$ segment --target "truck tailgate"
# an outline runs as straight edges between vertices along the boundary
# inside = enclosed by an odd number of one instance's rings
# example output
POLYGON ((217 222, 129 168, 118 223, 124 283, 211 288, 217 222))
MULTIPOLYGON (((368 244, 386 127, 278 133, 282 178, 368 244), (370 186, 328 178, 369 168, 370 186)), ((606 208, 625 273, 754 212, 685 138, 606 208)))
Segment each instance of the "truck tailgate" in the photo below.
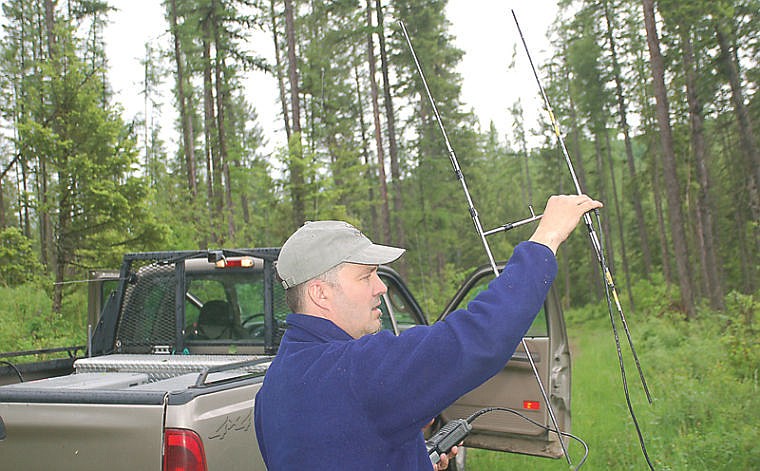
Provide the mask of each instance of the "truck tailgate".
POLYGON ((1 469, 11 470, 71 470, 81 471, 107 469, 160 470, 162 454, 163 404, 91 404, 8 402, 2 401, 0 405, 0 416, 5 423, 6 438, 0 442, 1 469))

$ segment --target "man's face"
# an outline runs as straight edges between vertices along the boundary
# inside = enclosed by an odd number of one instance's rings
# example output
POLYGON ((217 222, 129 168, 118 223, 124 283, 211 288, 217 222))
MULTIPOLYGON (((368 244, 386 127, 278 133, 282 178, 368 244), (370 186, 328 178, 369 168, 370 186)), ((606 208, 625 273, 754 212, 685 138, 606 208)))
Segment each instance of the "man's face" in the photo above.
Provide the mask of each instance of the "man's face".
POLYGON ((345 263, 342 268, 338 271, 336 283, 331 286, 333 322, 354 338, 359 338, 365 335, 378 332, 382 327, 380 307, 381 296, 388 290, 377 274, 377 266, 345 263))

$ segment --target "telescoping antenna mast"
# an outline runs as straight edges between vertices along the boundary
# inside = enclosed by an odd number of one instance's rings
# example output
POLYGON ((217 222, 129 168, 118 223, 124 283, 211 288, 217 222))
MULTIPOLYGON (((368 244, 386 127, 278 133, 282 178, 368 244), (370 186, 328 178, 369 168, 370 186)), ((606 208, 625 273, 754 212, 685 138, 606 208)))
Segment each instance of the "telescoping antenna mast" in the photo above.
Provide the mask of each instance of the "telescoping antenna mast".
MULTIPOLYGON (((636 365, 641 383, 649 403, 652 404, 652 398, 632 340, 630 332, 615 286, 614 280, 604 256, 603 240, 595 231, 593 222, 589 213, 585 213, 583 219, 588 230, 589 238, 602 271, 609 314, 616 344, 618 359, 627 406, 637 434, 642 452, 649 468, 654 471, 654 467, 649 457, 643 436, 630 399, 620 342, 612 307, 613 301, 624 329, 633 358, 636 365)), ((512 15, 547 112, 558 144, 561 150, 578 195, 583 194, 581 187, 568 152, 557 121, 536 69, 515 12, 511 10, 512 15)), ((599 212, 596 208, 594 212, 597 224, 601 228, 599 212)))
MULTIPOLYGON (((457 178, 460 182, 467 201, 469 211, 476 230, 485 250, 495 276, 500 275, 486 236, 494 233, 508 230, 540 219, 542 215, 535 215, 517 222, 506 224, 496 229, 485 232, 482 227, 478 213, 475 208, 463 174, 459 165, 458 160, 450 142, 421 66, 414 49, 406 27, 403 21, 398 21, 408 46, 426 93, 445 143, 450 160, 457 178)), ((573 466, 566 447, 562 438, 557 419, 534 361, 526 343, 523 337, 522 344, 537 382, 551 419, 554 430, 557 434, 564 455, 569 465, 573 466)))

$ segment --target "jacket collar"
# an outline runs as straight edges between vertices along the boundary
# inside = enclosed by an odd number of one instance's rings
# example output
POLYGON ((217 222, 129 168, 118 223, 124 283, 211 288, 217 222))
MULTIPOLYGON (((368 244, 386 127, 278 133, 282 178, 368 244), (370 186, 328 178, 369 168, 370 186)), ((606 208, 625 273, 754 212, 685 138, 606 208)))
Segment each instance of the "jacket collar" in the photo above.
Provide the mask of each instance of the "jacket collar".
POLYGON ((315 341, 328 342, 338 340, 346 341, 354 339, 351 336, 331 321, 326 319, 314 316, 303 314, 292 313, 287 316, 286 321, 288 326, 287 333, 293 341, 315 341))

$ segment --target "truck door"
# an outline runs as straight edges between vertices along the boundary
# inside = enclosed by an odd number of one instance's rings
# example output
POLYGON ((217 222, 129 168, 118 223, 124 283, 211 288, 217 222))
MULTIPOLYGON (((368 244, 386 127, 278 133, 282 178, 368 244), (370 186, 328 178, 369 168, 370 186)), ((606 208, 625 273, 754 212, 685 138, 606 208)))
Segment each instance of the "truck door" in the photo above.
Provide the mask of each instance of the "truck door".
POLYGON ((410 292, 399 274, 394 270, 386 266, 380 266, 378 269, 378 275, 386 286, 387 292, 382 296, 381 301, 382 321, 383 329, 392 331, 397 335, 409 328, 418 325, 427 325, 427 319, 423 313, 419 305, 410 292))
MULTIPOLYGON (((457 418, 466 418, 478 410, 493 407, 505 408, 516 412, 495 411, 484 414, 472 422, 473 430, 465 441, 465 446, 470 447, 556 458, 564 456, 556 433, 546 431, 554 427, 528 358, 521 343, 503 370, 478 388, 463 396, 441 415, 444 423, 457 418), (536 426, 518 414, 522 415, 540 424, 536 426)), ((526 336, 525 340, 562 431, 570 432, 571 365, 569 348, 564 320, 556 292, 552 286, 542 310, 538 315, 526 336)), ((445 309, 440 319, 457 309, 462 308, 481 291, 485 289, 494 276, 490 266, 482 266, 470 277, 445 309)))

